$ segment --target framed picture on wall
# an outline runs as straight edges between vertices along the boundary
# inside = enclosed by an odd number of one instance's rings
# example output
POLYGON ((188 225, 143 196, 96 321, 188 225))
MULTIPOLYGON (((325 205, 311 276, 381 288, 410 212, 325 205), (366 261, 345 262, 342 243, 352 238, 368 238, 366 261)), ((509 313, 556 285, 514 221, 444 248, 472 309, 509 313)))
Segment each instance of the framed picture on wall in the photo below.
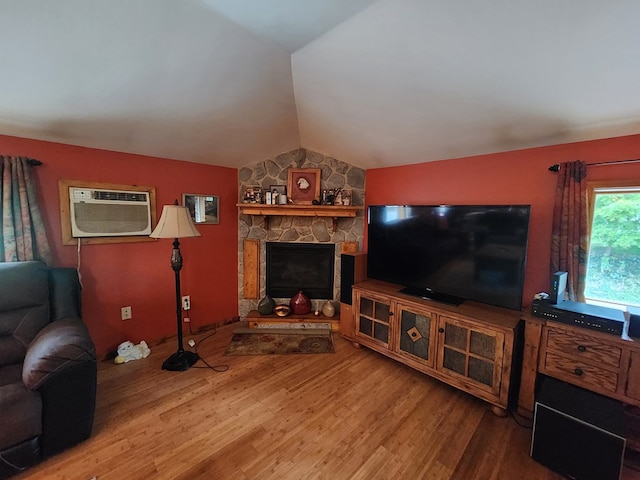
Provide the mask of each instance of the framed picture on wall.
POLYGON ((219 224, 219 196, 195 194, 183 194, 183 205, 187 207, 194 223, 197 224, 219 224))
POLYGON ((321 170, 312 168, 288 168, 288 175, 287 189, 289 197, 294 204, 312 204, 314 200, 319 200, 320 192, 320 188, 321 170))

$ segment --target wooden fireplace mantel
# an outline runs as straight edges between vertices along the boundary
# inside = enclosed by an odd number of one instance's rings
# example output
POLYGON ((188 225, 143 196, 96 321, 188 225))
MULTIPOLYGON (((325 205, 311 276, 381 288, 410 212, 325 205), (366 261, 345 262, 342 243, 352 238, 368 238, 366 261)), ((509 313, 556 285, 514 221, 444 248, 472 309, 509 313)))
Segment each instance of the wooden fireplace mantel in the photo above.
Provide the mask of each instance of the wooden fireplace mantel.
POLYGON ((287 205, 247 204, 241 203, 237 205, 241 214, 260 216, 264 216, 265 220, 265 229, 269 228, 268 222, 270 216, 329 217, 333 219, 333 230, 336 231, 337 221, 338 218, 356 217, 358 211, 363 210, 364 206, 307 205, 291 204, 287 205))

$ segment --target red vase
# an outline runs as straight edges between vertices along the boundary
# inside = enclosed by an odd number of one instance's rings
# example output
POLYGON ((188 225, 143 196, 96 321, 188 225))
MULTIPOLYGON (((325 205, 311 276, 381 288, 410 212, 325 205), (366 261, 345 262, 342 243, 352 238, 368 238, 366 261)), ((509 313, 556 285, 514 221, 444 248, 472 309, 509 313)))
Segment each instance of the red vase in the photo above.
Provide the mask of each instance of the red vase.
POLYGON ((300 290, 290 301, 290 306, 292 314, 305 315, 311 312, 311 302, 309 298, 300 290))

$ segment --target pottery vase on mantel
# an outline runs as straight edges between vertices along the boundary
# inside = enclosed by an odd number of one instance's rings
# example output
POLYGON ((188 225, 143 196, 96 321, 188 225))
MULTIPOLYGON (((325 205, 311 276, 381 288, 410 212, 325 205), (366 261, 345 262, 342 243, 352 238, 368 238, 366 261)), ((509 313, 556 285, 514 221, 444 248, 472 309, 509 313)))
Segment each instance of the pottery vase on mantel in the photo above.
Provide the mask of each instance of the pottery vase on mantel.
POLYGON ((303 293, 303 291, 299 291, 295 296, 291 298, 290 303, 291 313, 299 315, 305 315, 310 313, 312 307, 311 302, 308 296, 303 293))
POLYGON ((331 301, 327 300, 323 305, 321 310, 323 315, 330 318, 334 316, 336 312, 334 304, 331 301))
POLYGON ((258 312, 262 315, 268 315, 272 313, 276 304, 274 300, 268 295, 266 295, 258 302, 257 307, 258 312))

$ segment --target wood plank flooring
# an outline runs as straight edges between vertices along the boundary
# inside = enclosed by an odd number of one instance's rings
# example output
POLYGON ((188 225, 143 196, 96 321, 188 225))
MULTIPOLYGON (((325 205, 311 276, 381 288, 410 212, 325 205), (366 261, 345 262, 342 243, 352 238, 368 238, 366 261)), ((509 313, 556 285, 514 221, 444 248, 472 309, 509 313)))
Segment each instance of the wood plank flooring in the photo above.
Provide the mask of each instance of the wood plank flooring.
POLYGON ((223 326, 210 337, 210 332, 185 337, 198 341, 198 353, 212 366, 228 365, 228 370, 220 372, 207 368, 193 368, 185 372, 163 372, 159 366, 175 349, 175 339, 153 347, 150 357, 118 366, 106 361, 99 364, 97 409, 93 436, 88 441, 41 464, 14 478, 19 479, 78 479, 82 480, 195 479, 243 480, 250 479, 363 479, 556 480, 561 478, 529 458, 530 432, 510 418, 499 418, 491 413, 489 405, 368 349, 356 349, 334 332, 335 354, 264 356, 223 356, 233 330, 243 324, 223 326))

